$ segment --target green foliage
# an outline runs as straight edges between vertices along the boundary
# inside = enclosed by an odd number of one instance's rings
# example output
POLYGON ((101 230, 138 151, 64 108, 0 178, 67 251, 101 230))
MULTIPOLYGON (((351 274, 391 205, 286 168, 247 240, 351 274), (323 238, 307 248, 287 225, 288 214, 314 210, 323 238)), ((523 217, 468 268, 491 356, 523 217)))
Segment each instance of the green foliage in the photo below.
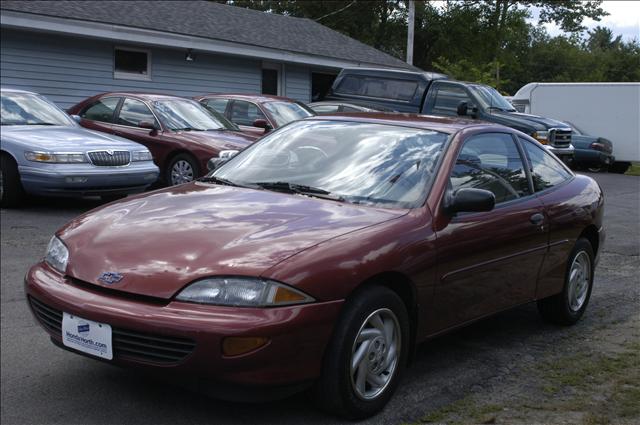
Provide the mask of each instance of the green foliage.
MULTIPOLYGON (((556 0, 504 0, 446 1, 443 6, 434 2, 416 0, 414 65, 426 70, 438 70, 456 78, 490 84, 504 93, 513 93, 524 84, 534 81, 640 81, 640 41, 625 42, 620 36, 614 36, 610 29, 601 26, 585 33, 583 23, 585 18, 598 20, 606 14, 600 6, 602 1, 556 0), (553 21, 568 34, 555 37, 550 37, 542 24, 553 21), (538 12, 537 26, 528 23, 534 6, 538 12)), ((406 0, 311 0, 216 0, 220 2, 264 11, 311 19, 401 59, 406 56, 407 13, 406 0)))

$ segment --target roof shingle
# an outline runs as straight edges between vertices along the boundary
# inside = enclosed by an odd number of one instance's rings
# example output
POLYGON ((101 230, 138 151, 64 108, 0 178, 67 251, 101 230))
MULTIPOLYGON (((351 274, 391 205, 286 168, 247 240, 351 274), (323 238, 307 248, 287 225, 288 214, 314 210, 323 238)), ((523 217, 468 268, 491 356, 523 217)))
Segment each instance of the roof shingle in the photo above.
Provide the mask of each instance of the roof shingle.
POLYGON ((415 68, 398 59, 311 20, 263 12, 206 1, 24 1, 2 0, 0 8, 4 11, 12 11, 40 15, 133 27, 226 41, 365 63, 409 69, 415 68))

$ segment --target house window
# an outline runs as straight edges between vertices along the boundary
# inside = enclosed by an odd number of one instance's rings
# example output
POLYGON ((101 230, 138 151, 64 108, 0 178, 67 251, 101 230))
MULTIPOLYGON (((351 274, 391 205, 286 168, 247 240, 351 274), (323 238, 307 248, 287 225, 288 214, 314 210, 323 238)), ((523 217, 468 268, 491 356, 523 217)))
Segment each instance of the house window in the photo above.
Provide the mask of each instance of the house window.
POLYGON ((116 47, 114 50, 114 78, 121 79, 147 80, 151 80, 151 52, 148 50, 116 47))

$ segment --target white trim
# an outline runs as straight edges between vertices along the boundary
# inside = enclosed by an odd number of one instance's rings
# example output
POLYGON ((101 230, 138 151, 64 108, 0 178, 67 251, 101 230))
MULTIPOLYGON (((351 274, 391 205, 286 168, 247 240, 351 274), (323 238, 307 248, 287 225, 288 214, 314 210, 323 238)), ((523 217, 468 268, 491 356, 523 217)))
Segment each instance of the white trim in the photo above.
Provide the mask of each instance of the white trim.
POLYGON ((116 79, 135 80, 150 81, 152 80, 151 76, 152 66, 151 67, 152 59, 152 54, 151 50, 125 46, 114 46, 113 51, 113 78, 116 79), (123 71, 116 70, 115 65, 115 56, 116 50, 134 52, 145 53, 147 56, 147 67, 146 74, 141 74, 123 71))
POLYGON ((4 28, 9 28, 40 32, 72 35, 84 38, 93 38, 169 48, 191 49, 203 52, 224 54, 317 66, 323 66, 331 68, 341 68, 367 66, 381 68, 400 69, 404 68, 365 62, 352 61, 329 57, 302 53, 213 39, 124 26, 118 25, 55 17, 3 10, 0 16, 0 25, 4 28))

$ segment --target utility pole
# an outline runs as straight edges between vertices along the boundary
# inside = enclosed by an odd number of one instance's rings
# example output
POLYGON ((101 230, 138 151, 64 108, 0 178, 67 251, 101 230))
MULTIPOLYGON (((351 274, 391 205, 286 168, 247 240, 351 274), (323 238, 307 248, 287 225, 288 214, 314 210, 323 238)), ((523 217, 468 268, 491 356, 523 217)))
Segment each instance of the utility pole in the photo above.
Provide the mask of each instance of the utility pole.
POLYGON ((414 36, 415 16, 415 4, 414 0, 408 0, 409 11, 408 22, 407 50, 407 57, 406 62, 411 65, 413 65, 414 36))

